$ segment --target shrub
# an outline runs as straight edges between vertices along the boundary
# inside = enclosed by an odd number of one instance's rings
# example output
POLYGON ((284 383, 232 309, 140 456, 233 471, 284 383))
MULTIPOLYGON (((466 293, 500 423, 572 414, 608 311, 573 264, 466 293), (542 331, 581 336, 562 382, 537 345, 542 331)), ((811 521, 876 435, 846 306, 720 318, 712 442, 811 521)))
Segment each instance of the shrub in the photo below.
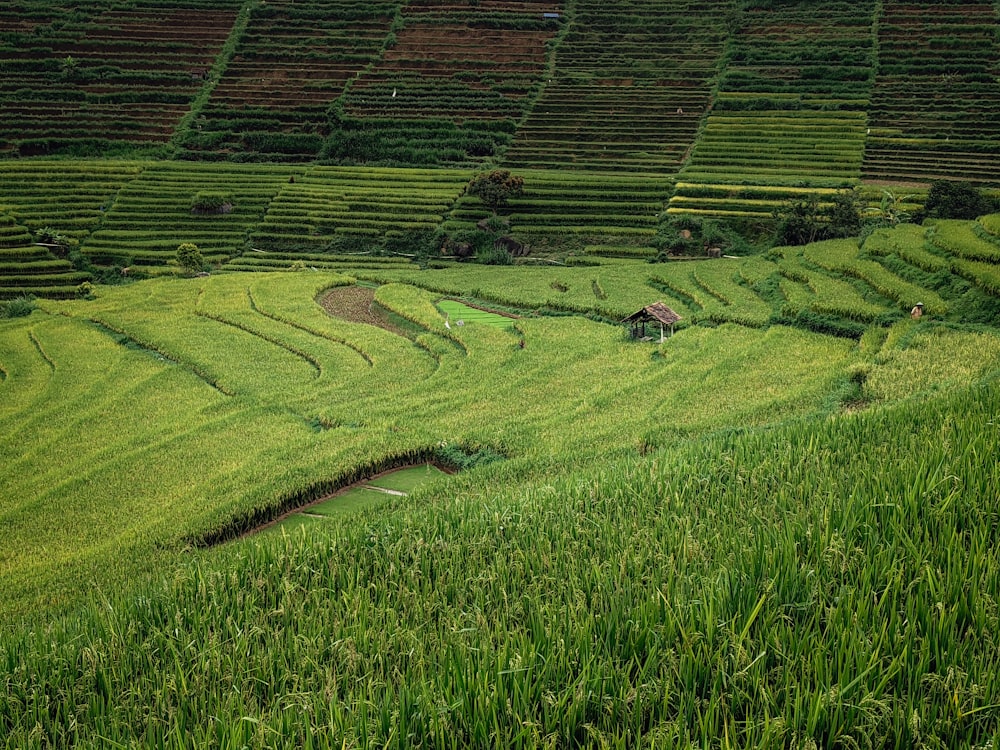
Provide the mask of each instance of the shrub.
POLYGON ((233 204, 233 198, 231 193, 223 191, 218 191, 202 190, 197 193, 192 200, 191 209, 192 213, 227 213, 232 210, 233 204))
POLYGON ((1000 206, 996 200, 985 195, 969 182, 953 182, 946 180, 940 180, 932 183, 923 211, 919 218, 965 219, 970 220, 997 210, 1000 206))
POLYGON ((467 194, 478 196, 485 206, 491 210, 494 215, 501 209, 508 205, 509 199, 523 195, 524 187, 524 181, 522 177, 511 174, 509 170, 497 169, 489 172, 479 174, 471 180, 467 188, 467 194))
POLYGON ((84 299, 94 299, 95 295, 95 287, 90 281, 85 281, 77 286, 76 291, 77 297, 84 299))
POLYGON ((785 206, 775 212, 775 218, 777 222, 774 244, 779 245, 805 245, 823 239, 827 228, 820 215, 818 196, 810 195, 801 199, 788 201, 785 206))
POLYGON ((5 303, 0 303, 0 318, 10 318, 25 317, 29 315, 32 311, 36 309, 35 298, 30 295, 15 298, 5 303))
POLYGON ((512 265, 513 259, 509 251, 506 248, 489 245, 479 249, 476 253, 476 262, 486 265, 512 265))
POLYGON ((77 239, 63 234, 49 227, 45 227, 35 231, 36 242, 47 245, 56 246, 53 248, 59 255, 66 255, 71 249, 79 244, 77 239))
POLYGON ((195 273, 202 271, 204 267, 204 260, 201 252, 195 243, 183 243, 177 247, 176 256, 176 261, 181 268, 189 271, 195 273))

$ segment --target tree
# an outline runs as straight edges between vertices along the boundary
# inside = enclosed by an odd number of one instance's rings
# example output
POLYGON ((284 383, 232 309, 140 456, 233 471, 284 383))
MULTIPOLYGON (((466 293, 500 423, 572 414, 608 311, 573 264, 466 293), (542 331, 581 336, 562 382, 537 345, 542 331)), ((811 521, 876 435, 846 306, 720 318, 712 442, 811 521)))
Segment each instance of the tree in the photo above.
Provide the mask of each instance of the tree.
POLYGON ((837 193, 833 198, 832 203, 827 212, 829 219, 829 233, 831 237, 842 238, 858 236, 862 230, 862 218, 865 204, 858 189, 853 189, 837 193))
POLYGON ((818 197, 814 195, 808 195, 801 199, 788 201, 781 209, 774 211, 776 222, 775 244, 782 245, 805 245, 823 238, 824 232, 827 228, 820 213, 818 197))
POLYGON ((997 202, 968 182, 953 182, 945 180, 932 182, 924 208, 925 217, 948 219, 974 219, 997 210, 997 202))
POLYGON ((489 172, 481 173, 472 179, 467 188, 467 194, 478 196, 482 202, 495 215, 503 208, 507 206, 510 199, 523 195, 523 189, 524 181, 522 177, 511 174, 509 170, 497 169, 489 172))
POLYGON ((177 248, 176 255, 176 259, 179 266, 184 269, 193 273, 203 271, 204 263, 203 257, 197 245, 190 243, 183 243, 177 248))

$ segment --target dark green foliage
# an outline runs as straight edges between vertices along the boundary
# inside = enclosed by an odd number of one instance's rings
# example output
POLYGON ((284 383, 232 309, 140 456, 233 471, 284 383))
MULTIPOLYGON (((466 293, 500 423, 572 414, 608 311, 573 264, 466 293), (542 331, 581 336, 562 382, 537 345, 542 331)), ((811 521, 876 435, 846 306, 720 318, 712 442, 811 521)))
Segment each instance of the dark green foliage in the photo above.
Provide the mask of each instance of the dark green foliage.
POLYGON ((842 238, 858 236, 862 228, 862 214, 865 204, 858 190, 838 192, 833 199, 833 204, 827 211, 829 222, 828 234, 832 238, 842 238))
POLYGON ((479 162, 500 152, 510 140, 515 124, 510 121, 487 122, 469 121, 461 124, 429 118, 421 121, 371 119, 365 121, 351 119, 335 120, 320 155, 321 161, 349 165, 364 164, 390 166, 435 166, 479 162))
POLYGON ((415 229, 413 230, 390 230, 386 232, 381 242, 375 247, 375 253, 380 254, 412 256, 416 261, 424 263, 431 257, 436 255, 444 239, 444 234, 438 229, 415 229))
POLYGON ((444 443, 434 450, 434 460, 447 467, 457 470, 466 470, 504 460, 507 457, 489 447, 471 447, 444 443))
POLYGON ((513 262, 513 258, 508 250, 502 247, 498 247, 489 245, 477 251, 475 258, 478 263, 485 265, 511 265, 513 262))
POLYGON ((15 318, 28 316, 37 307, 33 296, 20 297, 4 302, 0 302, 0 318, 15 318))
POLYGON ((996 199, 986 195, 977 187, 968 182, 955 182, 947 180, 939 180, 932 183, 920 218, 963 219, 974 219, 982 215, 1000 210, 1000 203, 996 199))
POLYGON ((204 266, 204 259, 200 250, 194 243, 183 243, 177 248, 176 255, 176 260, 179 266, 189 272, 198 272, 203 270, 204 266))
POLYGON ((497 169, 489 172, 481 173, 472 179, 467 188, 467 193, 479 197, 483 204, 495 214, 508 205, 510 200, 521 196, 524 192, 524 178, 513 174, 507 169, 497 169))
POLYGON ((233 196, 231 192, 225 191, 201 190, 192 198, 191 209, 193 213, 222 213, 232 208, 233 204, 233 196))
POLYGON ((681 214, 679 215, 664 215, 658 227, 652 244, 659 251, 649 262, 663 262, 673 256, 705 256, 711 248, 725 254, 745 254, 754 250, 734 226, 722 219, 713 219, 681 214))
POLYGON ((790 201, 781 209, 775 212, 775 217, 777 224, 774 245, 805 245, 823 238, 826 231, 826 226, 819 208, 819 202, 817 196, 813 195, 803 199, 790 201))

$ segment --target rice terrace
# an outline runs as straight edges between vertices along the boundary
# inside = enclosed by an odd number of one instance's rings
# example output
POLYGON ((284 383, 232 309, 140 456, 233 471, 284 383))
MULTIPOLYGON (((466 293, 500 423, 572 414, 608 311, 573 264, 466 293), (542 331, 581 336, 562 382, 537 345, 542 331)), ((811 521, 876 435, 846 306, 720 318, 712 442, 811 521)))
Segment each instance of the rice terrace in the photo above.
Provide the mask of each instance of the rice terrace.
POLYGON ((913 0, 118 0, 8 0, 0 19, 0 748, 767 748, 771 749, 1000 748, 1000 4, 913 0))

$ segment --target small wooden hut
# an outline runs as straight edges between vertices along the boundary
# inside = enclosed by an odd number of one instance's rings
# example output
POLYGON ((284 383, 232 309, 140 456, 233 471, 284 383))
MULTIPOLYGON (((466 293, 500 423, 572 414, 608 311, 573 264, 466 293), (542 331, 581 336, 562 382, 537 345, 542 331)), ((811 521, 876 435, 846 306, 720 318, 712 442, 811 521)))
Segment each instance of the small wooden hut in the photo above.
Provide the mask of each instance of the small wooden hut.
POLYGON ((674 324, 682 318, 675 312, 660 301, 643 308, 621 321, 630 324, 632 339, 650 340, 646 332, 646 323, 658 323, 660 328, 660 342, 665 341, 665 330, 663 326, 667 326, 672 336, 674 324))

